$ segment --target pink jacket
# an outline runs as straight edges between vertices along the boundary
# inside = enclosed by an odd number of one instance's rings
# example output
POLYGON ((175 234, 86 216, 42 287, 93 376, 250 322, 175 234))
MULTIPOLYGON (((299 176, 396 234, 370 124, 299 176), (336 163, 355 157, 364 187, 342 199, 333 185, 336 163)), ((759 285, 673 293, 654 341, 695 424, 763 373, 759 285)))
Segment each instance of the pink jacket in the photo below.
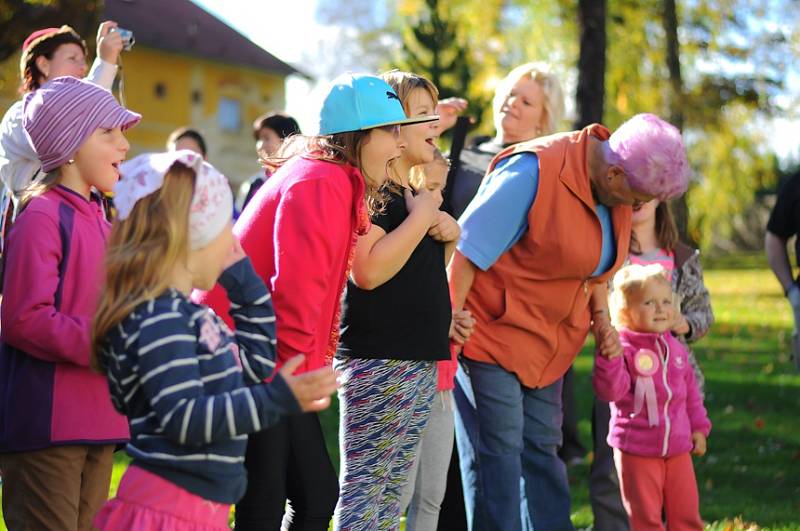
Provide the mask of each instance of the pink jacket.
MULTIPOLYGON (((357 235, 365 233, 370 228, 364 198, 364 179, 358 169, 349 165, 295 156, 278 169, 261 187, 248 204, 234 226, 234 233, 240 240, 256 271, 271 291, 276 318, 277 345, 279 365, 299 353, 307 357, 296 373, 313 370, 330 364, 338 341, 341 296, 349 272, 351 256, 357 235)), ((225 291, 218 285, 209 292, 195 292, 192 296, 193 301, 208 305, 233 328, 233 322, 228 313, 230 305, 225 291)))
POLYGON ((708 437, 711 427, 685 347, 668 332, 661 334, 635 332, 623 328, 619 334, 625 353, 621 356, 610 360, 599 355, 595 359, 593 385, 598 397, 611 403, 611 417, 608 441, 610 446, 635 455, 655 457, 668 457, 692 451, 691 434, 698 431, 708 437))
POLYGON ((126 441, 129 437, 127 419, 113 409, 106 377, 89 368, 91 324, 104 278, 103 262, 110 225, 105 219, 101 205, 59 185, 31 202, 15 222, 9 233, 1 314, 2 349, 0 362, 0 452, 33 450, 61 444, 113 444, 126 441))

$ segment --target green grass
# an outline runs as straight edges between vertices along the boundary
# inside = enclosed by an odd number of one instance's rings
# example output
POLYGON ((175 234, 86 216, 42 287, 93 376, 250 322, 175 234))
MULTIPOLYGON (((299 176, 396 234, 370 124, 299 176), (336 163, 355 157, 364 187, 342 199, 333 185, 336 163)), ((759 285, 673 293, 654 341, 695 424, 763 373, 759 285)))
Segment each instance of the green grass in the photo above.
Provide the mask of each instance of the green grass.
MULTIPOLYGON (((760 256, 755 254, 735 258, 723 257, 710 261, 711 269, 706 271, 706 282, 710 290, 717 321, 708 336, 696 345, 695 351, 706 376, 706 406, 714 426, 708 442, 709 450, 706 456, 695 460, 701 499, 701 512, 709 530, 722 531, 759 529, 780 530, 800 530, 800 431, 797 420, 800 413, 800 378, 789 358, 791 324, 789 308, 777 283, 760 256)), ((587 346, 576 361, 576 396, 580 414, 579 429, 582 441, 587 448, 591 448, 591 349, 587 346)), ((592 526, 592 515, 588 497, 588 463, 570 469, 573 503, 573 521, 578 528, 592 526)), ((328 445, 333 461, 338 464, 337 427, 337 409, 336 404, 321 415, 328 445)), ((117 454, 112 483, 112 496, 127 463, 125 456, 117 454)))

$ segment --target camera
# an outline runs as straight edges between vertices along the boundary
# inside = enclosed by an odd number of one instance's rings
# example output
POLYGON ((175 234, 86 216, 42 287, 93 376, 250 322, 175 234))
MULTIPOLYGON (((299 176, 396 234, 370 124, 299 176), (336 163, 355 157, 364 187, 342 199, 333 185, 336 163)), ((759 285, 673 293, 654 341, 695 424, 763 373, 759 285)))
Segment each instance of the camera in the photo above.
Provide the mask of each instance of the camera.
POLYGON ((109 33, 114 31, 119 32, 122 39, 124 51, 130 51, 135 43, 135 39, 134 35, 132 31, 127 29, 117 27, 111 29, 109 33))

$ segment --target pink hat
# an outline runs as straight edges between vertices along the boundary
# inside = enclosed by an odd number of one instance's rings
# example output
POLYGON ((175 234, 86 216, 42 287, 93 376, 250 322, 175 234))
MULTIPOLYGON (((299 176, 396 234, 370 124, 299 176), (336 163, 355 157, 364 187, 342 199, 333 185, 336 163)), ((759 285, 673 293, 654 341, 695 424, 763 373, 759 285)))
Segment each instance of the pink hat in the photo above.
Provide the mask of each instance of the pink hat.
POLYGON ((23 126, 35 151, 42 164, 42 171, 48 172, 58 168, 71 159, 80 147, 96 129, 120 127, 124 130, 138 123, 142 115, 124 109, 109 91, 88 81, 66 76, 54 79, 44 84, 37 90, 25 96, 23 106, 23 126))
POLYGON ((690 170, 685 149, 679 129, 652 114, 638 114, 621 125, 611 136, 606 144, 606 163, 621 166, 628 177, 630 185, 635 190, 652 195, 662 201, 681 196, 687 189, 690 176, 690 170))

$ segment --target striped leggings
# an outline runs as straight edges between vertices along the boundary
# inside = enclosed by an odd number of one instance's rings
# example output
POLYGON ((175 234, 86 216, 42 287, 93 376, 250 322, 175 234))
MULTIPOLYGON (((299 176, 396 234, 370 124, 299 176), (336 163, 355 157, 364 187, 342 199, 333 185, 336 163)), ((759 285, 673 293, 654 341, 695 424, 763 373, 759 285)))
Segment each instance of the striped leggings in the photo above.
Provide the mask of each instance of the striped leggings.
POLYGON ((359 531, 399 529, 401 495, 407 481, 409 471, 414 461, 415 451, 430 414, 431 405, 436 389, 436 374, 435 361, 376 360, 352 358, 334 360, 334 368, 342 372, 343 384, 339 390, 340 418, 340 451, 341 457, 340 496, 334 515, 334 529, 338 531, 359 531))

